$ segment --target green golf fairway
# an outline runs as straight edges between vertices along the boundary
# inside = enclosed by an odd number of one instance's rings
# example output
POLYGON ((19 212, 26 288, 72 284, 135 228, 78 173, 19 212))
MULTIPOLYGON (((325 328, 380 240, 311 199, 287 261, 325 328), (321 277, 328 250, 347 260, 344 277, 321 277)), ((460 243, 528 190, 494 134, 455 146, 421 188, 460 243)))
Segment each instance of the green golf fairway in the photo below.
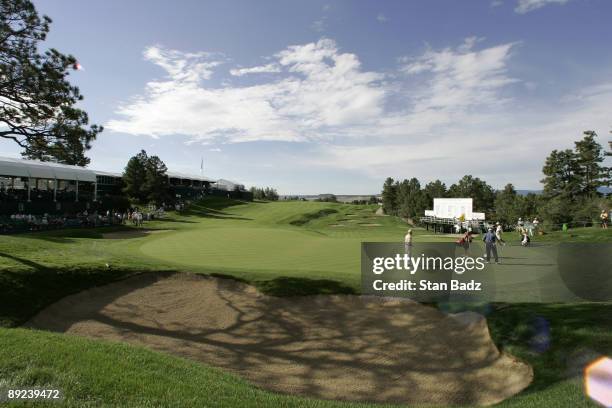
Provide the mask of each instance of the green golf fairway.
MULTIPOLYGON (((231 274, 249 280, 266 280, 291 277, 337 280, 357 289, 360 285, 360 251, 362 242, 375 241, 402 242, 407 226, 396 217, 375 216, 376 206, 358 206, 311 202, 236 203, 229 207, 221 207, 222 202, 212 199, 198 203, 180 228, 138 240, 140 253, 163 264, 182 270, 231 274)), ((560 296, 570 300, 573 296, 566 289, 557 272, 555 242, 536 242, 533 247, 524 248, 512 241, 515 235, 507 233, 509 245, 498 248, 503 264, 491 265, 476 278, 489 282, 485 297, 487 301, 511 302, 558 301, 560 296)), ((456 238, 450 235, 434 234, 415 228, 415 244, 430 242, 453 242, 456 238)), ((477 238, 470 249, 470 255, 474 257, 484 256, 482 244, 477 238)), ((456 256, 461 256, 463 251, 457 248, 456 256)))
POLYGON ((345 274, 358 273, 360 257, 360 241, 356 239, 330 238, 297 231, 267 228, 213 228, 169 234, 144 244, 140 249, 144 254, 168 262, 184 265, 228 269, 268 270, 276 272, 307 271, 327 273, 332 277, 345 274))
POLYGON ((302 276, 340 280, 355 284, 359 281, 360 263, 360 247, 362 240, 402 241, 407 226, 394 218, 374 216, 375 206, 357 206, 310 202, 245 203, 219 210, 214 208, 217 201, 204 202, 193 208, 211 216, 194 219, 177 230, 146 239, 139 248, 140 252, 148 257, 183 269, 228 272, 243 277, 269 278, 279 276, 302 276))

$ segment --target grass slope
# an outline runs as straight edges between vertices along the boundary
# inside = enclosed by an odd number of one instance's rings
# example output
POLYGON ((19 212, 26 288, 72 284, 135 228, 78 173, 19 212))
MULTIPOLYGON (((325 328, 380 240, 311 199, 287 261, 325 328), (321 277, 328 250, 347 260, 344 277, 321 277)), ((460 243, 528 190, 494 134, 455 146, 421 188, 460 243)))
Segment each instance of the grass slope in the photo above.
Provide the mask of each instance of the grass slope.
MULTIPOLYGON (((197 363, 155 352, 140 347, 43 332, 20 329, 3 329, 0 334, 0 386, 16 386, 21 387, 45 386, 62 389, 65 397, 62 405, 72 407, 257 407, 265 406, 276 407, 337 407, 350 406, 341 403, 312 400, 297 397, 280 395, 260 390, 250 385, 246 381, 217 369, 203 366, 197 363)), ((57 403, 51 402, 45 405, 56 408, 57 403)), ((366 406, 351 403, 351 407, 366 406)), ((44 405, 38 402, 34 406, 44 405)))
MULTIPOLYGON (((131 274, 151 270, 172 270, 227 274, 249 281, 268 293, 278 295, 357 292, 359 283, 359 246, 362 241, 400 241, 408 226, 396 218, 374 215, 375 206, 306 202, 249 203, 210 198, 193 206, 186 213, 147 225, 165 232, 122 239, 106 239, 104 233, 131 229, 123 227, 100 230, 70 230, 0 237, 0 326, 9 327, 20 324, 46 305, 68 294, 131 274)), ((209 367, 135 347, 29 330, 4 328, 0 332, 0 385, 55 385, 67 391, 66 406, 311 406, 320 407, 364 405, 311 400, 274 394, 256 389, 240 379, 209 367)), ((502 407, 586 407, 595 405, 584 399, 578 367, 599 354, 612 354, 612 305, 581 303, 561 305, 491 305, 488 316, 490 330, 497 344, 531 363, 535 370, 535 382, 522 394, 502 403, 502 407), (535 318, 545 319, 550 326, 551 347, 542 353, 533 352, 534 325, 535 318)), ((612 233, 588 228, 536 237, 537 241, 554 242, 565 240, 611 242, 612 233)), ((423 241, 453 240, 448 236, 436 235, 417 229, 415 239, 423 241)))

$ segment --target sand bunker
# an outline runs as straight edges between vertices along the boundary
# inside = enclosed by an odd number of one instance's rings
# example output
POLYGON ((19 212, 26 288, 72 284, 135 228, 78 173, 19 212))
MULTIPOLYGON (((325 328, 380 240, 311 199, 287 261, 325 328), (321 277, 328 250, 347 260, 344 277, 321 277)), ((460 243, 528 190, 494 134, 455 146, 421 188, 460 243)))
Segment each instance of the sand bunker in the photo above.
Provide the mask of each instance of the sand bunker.
POLYGON ((377 227, 382 226, 382 224, 376 223, 361 223, 358 225, 365 227, 377 227))
POLYGON ((185 274, 145 274, 69 296, 45 309, 29 322, 26 326, 96 338, 125 341, 224 368, 245 378, 260 387, 279 392, 299 394, 317 398, 376 402, 480 405, 496 403, 524 389, 533 378, 530 366, 498 350, 491 341, 485 320, 474 314, 449 317, 434 309, 413 302, 347 295, 277 298, 264 295, 251 286, 231 280, 185 274))

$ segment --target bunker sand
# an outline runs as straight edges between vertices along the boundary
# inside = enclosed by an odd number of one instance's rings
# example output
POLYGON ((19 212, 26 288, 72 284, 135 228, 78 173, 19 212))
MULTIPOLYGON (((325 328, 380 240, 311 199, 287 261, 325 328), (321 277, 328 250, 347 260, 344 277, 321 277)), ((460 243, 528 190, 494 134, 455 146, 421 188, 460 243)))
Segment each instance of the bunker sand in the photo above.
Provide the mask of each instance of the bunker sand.
POLYGON ((253 287, 236 281, 188 274, 143 274, 67 297, 48 307, 27 323, 29 327, 136 344, 226 369, 243 377, 260 387, 273 391, 326 399, 396 403, 405 403, 490 405, 505 399, 524 389, 532 381, 533 373, 528 365, 498 350, 491 340, 485 321, 471 316, 449 317, 434 309, 413 302, 347 295, 277 298, 262 294, 253 287))

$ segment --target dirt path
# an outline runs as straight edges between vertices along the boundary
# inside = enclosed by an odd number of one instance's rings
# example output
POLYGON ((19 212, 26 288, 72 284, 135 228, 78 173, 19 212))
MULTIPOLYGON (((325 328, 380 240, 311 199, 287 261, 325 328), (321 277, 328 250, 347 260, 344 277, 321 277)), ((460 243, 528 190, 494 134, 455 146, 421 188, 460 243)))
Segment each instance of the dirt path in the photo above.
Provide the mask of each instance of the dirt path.
POLYGON ((410 302, 349 295, 279 298, 263 295, 251 286, 230 280, 185 274, 163 275, 145 274, 70 296, 50 306, 30 321, 27 326, 103 339, 118 340, 189 358, 226 369, 243 377, 260 387, 279 392, 299 394, 317 398, 377 402, 486 405, 496 403, 524 389, 532 380, 532 368, 506 354, 500 354, 490 338, 485 321, 477 319, 470 324, 445 315, 432 308, 410 302))

